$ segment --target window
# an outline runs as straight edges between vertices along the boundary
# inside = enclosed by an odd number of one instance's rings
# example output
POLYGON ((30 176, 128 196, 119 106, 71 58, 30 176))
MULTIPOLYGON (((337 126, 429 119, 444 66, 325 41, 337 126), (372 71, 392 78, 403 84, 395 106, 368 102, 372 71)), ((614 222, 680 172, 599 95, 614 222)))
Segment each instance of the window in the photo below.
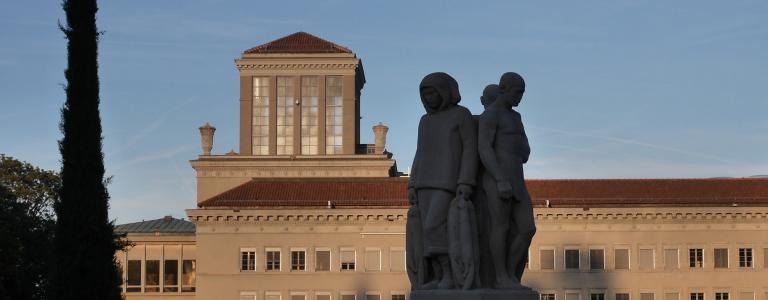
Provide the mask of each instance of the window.
POLYGON ((178 260, 165 260, 164 263, 163 292, 178 292, 179 279, 178 277, 179 271, 179 267, 178 260))
POLYGON ((605 300, 605 294, 603 293, 594 293, 590 294, 590 300, 605 300))
POLYGON ((390 250, 390 270, 394 272, 401 272, 405 271, 405 252, 402 250, 396 250, 392 249, 394 250, 390 250))
POLYGON ((755 300, 754 293, 752 292, 741 292, 740 295, 740 299, 738 300, 755 300))
POLYGON ((577 291, 566 291, 565 296, 565 300, 580 300, 580 293, 577 291))
POLYGON ((716 292, 715 295, 715 300, 729 300, 729 293, 727 292, 716 292))
POLYGON ((379 294, 366 294, 366 300, 381 300, 381 295, 379 294))
POLYGON ((566 249, 565 252, 565 269, 577 269, 577 271, 580 267, 579 262, 580 256, 580 254, 578 249, 566 249))
POLYGON ((268 271, 279 271, 280 269, 280 250, 278 249, 267 249, 265 254, 266 258, 266 268, 264 268, 268 271))
POLYGON ((316 292, 315 295, 315 300, 331 300, 331 294, 329 293, 320 293, 316 292))
POLYGON ((291 251, 291 270, 294 271, 303 271, 307 268, 305 266, 306 258, 306 252, 302 250, 297 250, 299 251, 291 251))
POLYGON ((270 113, 269 102, 269 90, 270 86, 268 77, 253 77, 253 87, 252 136, 252 151, 253 155, 269 155, 269 117, 270 113))
POLYGON ((196 260, 183 260, 182 269, 182 292, 195 292, 196 287, 196 260))
POLYGON ((752 248, 739 248, 739 267, 745 268, 749 268, 753 267, 753 261, 752 248))
POLYGON ((690 293, 690 300, 704 300, 704 293, 690 293))
POLYGON ((141 292, 141 260, 128 260, 127 264, 126 273, 126 292, 141 292))
POLYGON ((541 249, 540 252, 540 265, 542 270, 550 270, 554 269, 554 250, 552 249, 541 249))
POLYGON ((653 270, 654 268, 654 249, 639 249, 638 256, 639 261, 638 264, 639 270, 647 271, 649 270, 653 270))
MULTIPOLYGON (((768 269, 768 248, 764 248, 764 252, 763 259, 764 265, 763 267, 767 269, 768 269)), ((768 297, 767 297, 764 299, 768 300, 768 297)))
POLYGON ((355 251, 353 250, 341 250, 340 253, 341 270, 355 270, 355 251))
POLYGON ((615 300, 630 300, 630 294, 628 293, 616 293, 615 296, 615 300))
POLYGON ((278 155, 289 155, 293 154, 294 124, 294 96, 295 92, 294 77, 277 77, 277 143, 276 141, 278 155))
POLYGON ((293 294, 293 292, 290 296, 290 300, 306 300, 306 294, 302 293, 299 293, 293 294))
POLYGON ((356 300, 356 295, 354 294, 348 294, 344 293, 346 294, 341 294, 341 300, 356 300))
POLYGON ((328 250, 323 250, 317 249, 315 252, 315 271, 330 271, 331 259, 330 251, 328 250))
POLYGON ((614 251, 614 255, 615 269, 620 270, 628 270, 629 268, 629 249, 615 249, 614 251))
POLYGON ((343 100, 342 77, 338 76, 327 76, 326 81, 326 154, 342 154, 343 122, 343 100))
POLYGON ((555 294, 551 293, 544 293, 540 294, 540 300, 555 300, 555 294))
POLYGON ((602 249, 590 249, 590 269, 593 270, 600 270, 604 269, 604 250, 602 249))
POLYGON ((728 268, 728 249, 726 248, 715 248, 714 251, 714 267, 717 268, 728 268))
POLYGON ((665 293, 664 296, 664 300, 680 300, 679 297, 679 293, 673 292, 669 292, 671 293, 665 293))
POLYGON ((654 300, 655 296, 654 293, 640 293, 640 300, 654 300))
POLYGON ((250 249, 242 249, 240 250, 241 258, 241 265, 240 270, 243 271, 255 271, 256 259, 256 249, 252 249, 248 248, 250 249))
POLYGON ((307 155, 318 154, 318 97, 319 95, 318 76, 306 76, 301 78, 301 154, 307 155))
POLYGON ((679 269, 678 249, 665 249, 664 252, 664 265, 665 271, 673 271, 679 269))
POLYGON ((365 254, 365 271, 381 271, 381 251, 377 249, 366 249, 365 254))
POLYGON ((281 300, 281 294, 278 292, 266 292, 265 295, 265 300, 281 300))
POLYGON ((145 279, 145 292, 160 292, 159 286, 160 284, 160 260, 146 260, 145 279))
POLYGON ((240 292, 240 300, 257 300, 257 292, 253 291, 244 291, 240 292))
POLYGON ((692 268, 702 268, 703 266, 703 249, 699 248, 691 248, 693 249, 689 249, 689 267, 692 268))
MULTIPOLYGON (((393 300, 405 300, 406 298, 405 294, 392 294, 390 299, 393 300)), ((552 300, 554 300, 553 298, 552 300)))

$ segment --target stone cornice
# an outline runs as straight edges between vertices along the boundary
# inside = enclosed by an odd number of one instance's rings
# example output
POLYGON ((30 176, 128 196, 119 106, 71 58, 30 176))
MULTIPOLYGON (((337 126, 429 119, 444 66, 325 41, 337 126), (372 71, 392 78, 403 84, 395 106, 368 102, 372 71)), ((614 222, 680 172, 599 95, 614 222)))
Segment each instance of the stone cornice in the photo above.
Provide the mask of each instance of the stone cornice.
POLYGON ((220 224, 224 223, 229 224, 262 224, 266 223, 277 224, 310 225, 329 224, 337 225, 352 224, 364 225, 379 224, 405 224, 407 210, 387 208, 375 209, 336 209, 316 208, 318 209, 264 210, 253 210, 191 209, 187 210, 189 220, 197 224, 214 223, 220 224))

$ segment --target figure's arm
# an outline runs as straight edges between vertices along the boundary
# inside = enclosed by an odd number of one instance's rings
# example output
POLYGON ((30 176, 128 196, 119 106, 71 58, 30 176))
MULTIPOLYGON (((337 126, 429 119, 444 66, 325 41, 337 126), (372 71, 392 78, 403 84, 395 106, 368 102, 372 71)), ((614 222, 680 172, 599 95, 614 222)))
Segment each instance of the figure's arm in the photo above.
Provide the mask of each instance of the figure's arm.
POLYGON ((476 184, 476 179, 478 166, 477 137, 477 127, 471 114, 468 110, 459 126, 459 133, 462 145, 461 161, 460 163, 458 183, 459 187, 456 194, 462 194, 468 198, 472 194, 472 189, 476 184))
POLYGON ((504 175, 498 162, 493 147, 493 143, 495 138, 497 125, 498 125, 498 116, 495 112, 486 110, 481 116, 479 121, 478 150, 480 159, 486 171, 490 173, 496 181, 498 191, 501 198, 508 199, 513 197, 513 190, 509 179, 504 175))

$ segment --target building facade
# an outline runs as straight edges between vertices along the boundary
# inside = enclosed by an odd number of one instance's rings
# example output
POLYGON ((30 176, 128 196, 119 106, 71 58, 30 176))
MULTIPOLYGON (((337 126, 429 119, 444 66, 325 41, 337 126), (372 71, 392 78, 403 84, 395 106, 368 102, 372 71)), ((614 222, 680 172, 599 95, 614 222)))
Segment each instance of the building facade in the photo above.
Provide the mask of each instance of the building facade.
MULTIPOLYGON (((361 60, 347 48, 301 32, 246 50, 235 62, 240 74, 240 152, 214 156, 206 151, 191 162, 198 179, 196 207, 185 210, 194 231, 181 233, 167 232, 162 226, 133 224, 156 229, 127 235, 137 246, 117 255, 124 265, 126 299, 224 299, 357 300, 407 299, 410 287, 405 271, 406 177, 398 177, 395 161, 385 149, 386 126, 374 126, 375 144, 359 144, 361 90, 365 81, 361 60), (193 270, 194 286, 190 291, 190 275, 193 270)), ((529 250, 529 265, 522 282, 540 291, 542 300, 768 300, 768 179, 736 179, 572 180, 528 180, 538 231, 529 250)))

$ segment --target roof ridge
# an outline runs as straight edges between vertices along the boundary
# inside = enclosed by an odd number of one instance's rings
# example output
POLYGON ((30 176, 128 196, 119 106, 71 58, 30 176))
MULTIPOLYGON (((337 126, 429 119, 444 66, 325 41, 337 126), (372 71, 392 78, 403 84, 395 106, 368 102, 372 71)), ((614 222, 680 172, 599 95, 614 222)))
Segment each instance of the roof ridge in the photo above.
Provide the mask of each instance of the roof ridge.
POLYGON ((243 54, 266 53, 353 53, 350 49, 314 35, 303 31, 299 31, 257 46, 251 48, 244 51, 243 54))

